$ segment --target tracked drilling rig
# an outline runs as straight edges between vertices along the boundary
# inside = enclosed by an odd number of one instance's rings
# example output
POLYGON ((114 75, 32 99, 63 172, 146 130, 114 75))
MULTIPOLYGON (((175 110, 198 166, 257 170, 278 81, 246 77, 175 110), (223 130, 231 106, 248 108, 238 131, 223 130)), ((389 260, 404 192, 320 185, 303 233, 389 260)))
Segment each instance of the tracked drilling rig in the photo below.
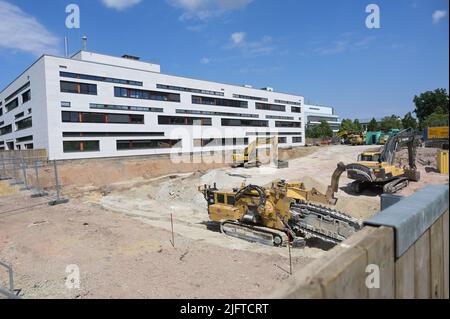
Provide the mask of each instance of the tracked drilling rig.
POLYGON ((334 201, 316 191, 307 191, 301 183, 289 184, 282 180, 273 182, 268 188, 255 185, 243 185, 232 190, 219 190, 216 185, 211 187, 206 185, 199 187, 199 191, 203 194, 208 204, 208 212, 211 221, 219 223, 221 232, 230 236, 268 245, 279 246, 286 245, 289 241, 295 247, 305 247, 306 239, 315 238, 334 244, 341 242, 360 229, 361 225, 358 220, 326 206, 314 204, 311 199, 326 204, 334 201))
POLYGON ((372 186, 383 187, 383 193, 392 194, 408 186, 410 181, 420 181, 420 172, 417 171, 416 162, 416 157, 417 147, 419 140, 413 129, 405 129, 390 137, 381 152, 364 153, 359 156, 358 162, 347 165, 340 163, 334 173, 334 180, 332 184, 332 192, 337 192, 340 177, 342 173, 347 172, 347 176, 354 181, 351 186, 354 193, 360 193, 365 189, 372 186), (407 147, 408 151, 408 167, 401 167, 395 164, 396 153, 403 147, 407 147))

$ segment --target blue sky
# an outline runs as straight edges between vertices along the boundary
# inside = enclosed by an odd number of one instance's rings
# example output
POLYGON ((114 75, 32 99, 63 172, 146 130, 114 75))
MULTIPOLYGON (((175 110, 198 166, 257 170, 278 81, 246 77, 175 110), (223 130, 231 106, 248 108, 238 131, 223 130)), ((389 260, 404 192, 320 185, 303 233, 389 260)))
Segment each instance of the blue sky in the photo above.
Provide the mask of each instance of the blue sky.
POLYGON ((180 75, 235 84, 250 84, 256 87, 270 86, 279 91, 301 94, 310 102, 333 106, 342 117, 359 118, 378 117, 394 113, 402 116, 415 108, 412 101, 415 94, 441 87, 449 89, 449 29, 447 0, 339 0, 122 0, 42 0, 38 1, 20 0, 0 0, 0 85, 2 89, 43 53, 63 54, 63 37, 69 37, 71 54, 80 49, 82 35, 89 36, 88 50, 118 56, 126 53, 139 56, 144 60, 160 63, 164 73, 180 75), (65 25, 66 16, 65 7, 71 3, 77 3, 81 10, 81 28, 68 30, 65 25), (366 16, 365 7, 375 2, 381 9, 381 29, 368 29, 365 25, 366 16))

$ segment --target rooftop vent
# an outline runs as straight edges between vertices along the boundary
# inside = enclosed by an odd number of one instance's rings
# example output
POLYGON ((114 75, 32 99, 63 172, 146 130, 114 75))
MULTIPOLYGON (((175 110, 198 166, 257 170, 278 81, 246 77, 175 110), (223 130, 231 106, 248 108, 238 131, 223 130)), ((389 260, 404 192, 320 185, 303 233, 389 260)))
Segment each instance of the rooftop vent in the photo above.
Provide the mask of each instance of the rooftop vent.
POLYGON ((131 60, 138 61, 140 60, 140 57, 129 55, 126 54, 121 57, 127 59, 131 60))
POLYGON ((262 88, 262 90, 269 91, 269 92, 273 92, 275 90, 271 87, 264 87, 266 88, 262 88))
POLYGON ((244 85, 245 88, 253 88, 252 85, 244 85))

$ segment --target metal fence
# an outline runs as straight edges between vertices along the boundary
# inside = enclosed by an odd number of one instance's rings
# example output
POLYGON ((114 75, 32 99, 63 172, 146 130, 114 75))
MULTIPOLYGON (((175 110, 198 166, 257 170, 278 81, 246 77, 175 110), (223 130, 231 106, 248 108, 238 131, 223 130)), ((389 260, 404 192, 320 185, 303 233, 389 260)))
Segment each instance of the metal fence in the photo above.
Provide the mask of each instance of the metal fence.
POLYGON ((58 166, 56 161, 49 161, 46 150, 25 150, 21 151, 4 151, 0 152, 0 180, 7 180, 11 186, 20 186, 22 191, 30 191, 33 198, 38 197, 49 197, 49 205, 54 205, 66 203, 69 201, 63 198, 61 194, 62 189, 58 173, 58 166))

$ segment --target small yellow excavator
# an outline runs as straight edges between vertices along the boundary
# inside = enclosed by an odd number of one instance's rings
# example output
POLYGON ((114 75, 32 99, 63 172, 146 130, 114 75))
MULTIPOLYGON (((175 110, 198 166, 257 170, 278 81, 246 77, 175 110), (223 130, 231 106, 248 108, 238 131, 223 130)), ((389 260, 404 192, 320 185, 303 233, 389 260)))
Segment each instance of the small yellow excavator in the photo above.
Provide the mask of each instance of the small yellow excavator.
POLYGON ((367 152, 359 155, 357 162, 347 165, 343 163, 339 163, 333 175, 334 176, 330 192, 338 192, 338 185, 340 176, 346 171, 348 178, 354 180, 351 186, 354 193, 361 193, 367 188, 373 186, 382 187, 384 193, 393 194, 408 186, 410 181, 420 181, 420 173, 417 169, 416 164, 416 153, 419 140, 413 129, 405 129, 390 137, 381 152, 367 152), (403 147, 407 147, 409 164, 407 167, 401 167, 395 164, 395 156, 397 151, 403 147))
POLYGON ((206 185, 199 187, 199 191, 203 194, 208 204, 208 212, 211 221, 219 223, 221 232, 230 236, 264 244, 272 246, 285 246, 288 242, 292 243, 293 247, 302 248, 306 245, 306 239, 313 238, 319 239, 336 245, 350 236, 361 228, 361 223, 356 219, 328 207, 314 203, 330 204, 337 202, 328 195, 324 195, 316 190, 306 190, 302 183, 287 183, 282 180, 277 180, 267 187, 243 184, 240 188, 229 190, 219 190, 215 183, 212 187, 206 185))
POLYGON ((288 167, 288 162, 284 161, 280 161, 278 158, 278 136, 274 136, 270 137, 258 137, 244 149, 243 153, 234 153, 232 156, 232 168, 243 167, 247 168, 254 167, 260 167, 264 160, 270 161, 275 164, 279 168, 284 168, 288 167), (270 145, 270 148, 264 148, 263 153, 259 147, 264 145, 270 145))

